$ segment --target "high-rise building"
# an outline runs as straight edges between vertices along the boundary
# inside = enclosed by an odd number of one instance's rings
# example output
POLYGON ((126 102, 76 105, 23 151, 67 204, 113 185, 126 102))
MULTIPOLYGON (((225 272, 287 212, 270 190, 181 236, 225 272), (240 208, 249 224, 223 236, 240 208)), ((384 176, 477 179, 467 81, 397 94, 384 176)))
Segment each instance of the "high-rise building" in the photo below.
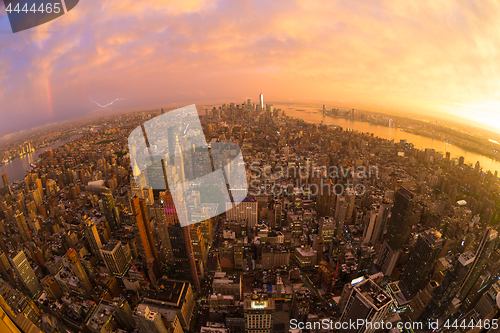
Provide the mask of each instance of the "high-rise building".
POLYGON ((133 313, 128 302, 124 299, 120 298, 114 298, 113 301, 115 308, 115 314, 119 321, 126 327, 128 331, 133 331, 137 325, 133 317, 133 313))
POLYGON ((185 170, 184 155, 182 151, 178 136, 176 136, 175 147, 174 166, 175 174, 177 175, 179 184, 182 188, 184 186, 186 179, 185 170))
POLYGON ((101 300, 99 304, 93 312, 90 318, 86 323, 86 329, 92 333, 107 333, 112 331, 118 327, 114 314, 116 309, 113 303, 105 300, 101 300))
POLYGON ((28 242, 32 240, 25 217, 24 218, 24 213, 18 211, 17 209, 15 216, 15 218, 16 224, 22 239, 24 242, 28 242))
POLYGON ((324 251, 324 240, 322 235, 320 233, 317 237, 316 242, 316 247, 317 257, 316 262, 319 263, 322 259, 324 251))
POLYGON ((89 244, 90 250, 97 258, 101 258, 101 254, 100 250, 102 247, 101 239, 100 238, 96 227, 92 220, 89 219, 84 222, 84 232, 85 238, 88 244, 89 244))
POLYGON ((485 268, 489 257, 495 247, 498 234, 496 230, 488 228, 484 233, 478 248, 476 252, 474 261, 468 272, 466 277, 458 292, 460 301, 464 303, 464 307, 466 308, 470 305, 472 300, 476 296, 471 294, 473 287, 485 268))
POLYGON ((5 333, 42 333, 42 331, 29 320, 27 316, 23 313, 18 313, 14 312, 4 298, 0 294, 0 332, 5 333))
POLYGON ((161 318, 161 314, 157 312, 151 311, 149 307, 145 304, 139 304, 134 313, 133 318, 140 328, 142 332, 163 333, 167 333, 168 331, 163 322, 161 318))
POLYGON ((163 205, 163 203, 158 200, 155 204, 155 209, 157 233, 161 243, 161 247, 160 249, 161 253, 161 257, 167 264, 172 265, 174 260, 173 255, 172 248, 168 231, 167 219, 163 205))
POLYGON ((63 293, 60 287, 54 277, 48 276, 47 276, 42 279, 41 283, 44 288, 44 290, 48 292, 51 297, 57 300, 61 299, 63 295, 63 293))
POLYGON ((8 277, 8 270, 12 268, 5 253, 0 251, 0 273, 6 280, 8 277))
POLYGON ((33 297, 38 296, 42 290, 42 288, 39 282, 22 249, 16 256, 11 259, 11 263, 19 278, 21 282, 30 292, 33 297))
POLYGON ((401 279, 405 284, 410 294, 414 295, 425 286, 431 273, 434 263, 441 250, 444 243, 440 233, 438 231, 431 229, 419 234, 409 260, 405 267, 405 271, 402 275, 401 279))
POLYGON ((252 294, 247 296, 244 300, 245 333, 269 333, 273 332, 274 321, 275 305, 274 299, 265 294, 252 294))
POLYGON ((106 264, 110 273, 117 277, 122 278, 126 273, 130 267, 129 261, 127 259, 124 251, 122 245, 121 241, 115 239, 111 239, 105 246, 100 249, 102 257, 106 264))
POLYGON ((449 306, 463 283, 475 259, 474 254, 470 251, 460 254, 457 259, 454 267, 448 271, 441 282, 439 287, 435 292, 430 304, 424 312, 422 317, 431 320, 439 318, 448 310, 449 306))
POLYGON ((409 235, 409 229, 414 205, 413 194, 405 188, 403 187, 396 192, 391 217, 388 223, 387 233, 386 237, 388 243, 394 251, 398 251, 402 249, 403 246, 406 242, 409 235))
POLYGON ((75 249, 71 248, 66 252, 65 256, 69 261, 71 268, 73 272, 80 281, 87 295, 91 294, 93 289, 92 285, 78 256, 75 249))
POLYGON ((325 217, 321 217, 319 220, 318 235, 322 235, 323 238, 325 242, 332 242, 335 237, 337 227, 337 223, 333 217, 329 217, 327 216, 325 217))
POLYGON ((111 192, 111 190, 107 189, 103 191, 102 196, 102 202, 104 213, 104 215, 109 224, 112 231, 114 231, 118 230, 119 226, 119 219, 116 213, 116 205, 115 201, 111 192))
POLYGON ((424 289, 420 290, 416 296, 411 300, 409 308, 405 314, 414 322, 418 320, 424 312, 424 311, 430 303, 432 299, 435 292, 439 286, 438 282, 431 280, 424 289))
POLYGON ((261 111, 262 110, 264 110, 264 103, 263 94, 260 94, 259 99, 259 103, 261 111))
MULTIPOLYGON (((357 284, 351 283, 352 289, 343 311, 340 322, 357 322, 357 320, 364 320, 364 323, 381 323, 384 319, 390 308, 393 301, 392 297, 376 284, 373 280, 360 278, 362 281, 357 284)), ((352 328, 341 330, 342 333, 359 333, 357 332, 370 333, 375 332, 377 329, 376 325, 368 326, 361 325, 354 328, 352 328)))
POLYGON ((342 235, 342 234, 344 230, 344 224, 347 217, 348 209, 348 202, 346 202, 346 198, 344 197, 338 197, 336 203, 335 213, 334 218, 337 223, 336 234, 337 236, 342 235))
POLYGON ((369 244, 374 245, 375 243, 374 234, 375 236, 375 230, 377 226, 379 209, 376 209, 376 207, 372 207, 374 208, 366 214, 365 219, 365 226, 362 238, 362 244, 366 245, 369 244))
POLYGON ((382 236, 386 227, 390 211, 391 211, 392 205, 388 199, 385 199, 381 205, 379 210, 376 224, 373 232, 372 239, 372 243, 375 244, 381 241, 382 236))
POLYGON ((241 222, 246 221, 248 227, 253 228, 257 224, 258 218, 258 204, 255 200, 254 202, 242 202, 235 206, 235 208, 231 202, 226 203, 226 216, 229 221, 234 221, 241 222))
POLYGON ((190 232, 190 236, 192 245, 193 253, 195 259, 199 264, 198 266, 202 265, 203 267, 206 263, 208 258, 207 248, 205 244, 205 241, 202 235, 201 229, 198 224, 194 224, 189 226, 190 232))
POLYGON ((3 186, 5 187, 9 185, 7 177, 7 174, 3 174, 2 176, 3 186))
POLYGON ((330 180, 324 183, 323 180, 320 180, 320 185, 318 201, 318 217, 325 217, 327 216, 332 217, 334 216, 336 201, 336 195, 333 189, 333 182, 330 180))
POLYGON ((201 288, 192 247, 190 234, 188 226, 182 227, 180 224, 175 204, 170 191, 160 192, 160 200, 163 202, 167 223, 168 232, 174 260, 174 266, 180 277, 190 281, 197 289, 201 288))
POLYGON ((156 251, 156 247, 150 226, 150 220, 148 211, 144 200, 136 197, 131 200, 133 214, 137 223, 137 227, 140 235, 141 242, 142 242, 146 258, 150 258, 157 259, 156 251))

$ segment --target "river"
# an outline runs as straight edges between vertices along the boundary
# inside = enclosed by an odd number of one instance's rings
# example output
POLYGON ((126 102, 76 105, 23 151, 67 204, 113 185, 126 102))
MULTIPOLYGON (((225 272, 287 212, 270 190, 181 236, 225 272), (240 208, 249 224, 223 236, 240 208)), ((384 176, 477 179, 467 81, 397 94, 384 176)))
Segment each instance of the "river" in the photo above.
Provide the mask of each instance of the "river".
MULTIPOLYGON (((466 163, 474 165, 478 160, 483 171, 500 172, 500 161, 496 161, 485 156, 470 152, 446 142, 422 136, 409 133, 396 128, 388 127, 377 125, 372 125, 367 122, 358 121, 354 121, 342 118, 325 117, 321 114, 317 112, 318 108, 299 106, 293 106, 289 109, 290 105, 275 105, 275 107, 284 110, 287 116, 303 120, 310 123, 321 123, 322 120, 326 124, 340 126, 345 129, 350 129, 362 132, 372 133, 376 136, 382 138, 395 141, 406 140, 414 145, 414 147, 420 149, 431 148, 444 153, 449 151, 452 158, 464 157, 466 163), (297 109, 304 110, 306 111, 297 111, 297 109)), ((38 157, 42 153, 50 149, 54 149, 81 136, 75 135, 70 138, 58 141, 49 146, 15 159, 5 165, 0 167, 0 175, 7 174, 8 180, 11 183, 16 180, 20 181, 24 179, 30 166, 38 157)))
POLYGON ((358 131, 372 133, 376 136, 385 139, 398 141, 403 140, 413 144, 415 148, 420 149, 431 148, 444 153, 449 151, 452 158, 457 158, 463 156, 466 163, 474 165, 478 160, 483 171, 500 172, 500 161, 496 161, 492 159, 482 155, 470 152, 446 142, 418 135, 412 134, 396 128, 377 125, 373 125, 367 122, 347 120, 343 118, 325 117, 320 113, 317 112, 318 108, 299 106, 291 106, 293 109, 289 109, 290 105, 275 105, 274 107, 283 109, 286 115, 295 118, 301 119, 310 123, 324 123, 336 126, 340 126, 345 129, 349 129, 358 131), (306 111, 297 111, 297 109, 304 110, 306 111))
POLYGON ((7 173, 7 178, 10 184, 14 181, 23 181, 27 173, 30 168, 30 164, 35 162, 38 159, 39 155, 49 150, 54 149, 78 138, 82 135, 74 135, 69 138, 57 141, 50 145, 46 147, 39 149, 34 152, 19 157, 0 167, 0 176, 7 173))

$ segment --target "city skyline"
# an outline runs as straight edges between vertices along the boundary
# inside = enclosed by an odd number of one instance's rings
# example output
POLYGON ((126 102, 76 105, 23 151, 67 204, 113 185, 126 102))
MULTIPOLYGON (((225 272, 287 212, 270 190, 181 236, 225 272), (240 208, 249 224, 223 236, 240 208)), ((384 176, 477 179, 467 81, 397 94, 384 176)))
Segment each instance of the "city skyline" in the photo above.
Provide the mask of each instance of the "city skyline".
MULTIPOLYGON (((180 137, 155 141, 150 134, 144 147, 129 145, 130 133, 143 126, 151 134, 164 129, 150 127, 151 121, 165 119, 166 109, 122 114, 74 124, 44 134, 49 138, 80 133, 74 140, 64 141, 41 154, 22 181, 12 181, 8 174, 2 174, 0 196, 0 311, 7 314, 0 322, 8 326, 13 322, 28 329, 8 329, 12 332, 102 332, 245 333, 249 332, 284 333, 325 322, 333 330, 361 320, 378 325, 405 325, 404 333, 427 332, 427 328, 452 328, 473 318, 484 323, 500 315, 495 299, 500 296, 499 185, 498 173, 484 172, 481 163, 466 163, 464 157, 455 157, 431 147, 418 148, 406 140, 391 140, 361 131, 288 117, 285 109, 248 101, 244 104, 229 103, 199 111, 199 129, 183 126, 186 136, 202 134, 210 149, 214 167, 217 163, 217 143, 228 142, 241 151, 248 189, 230 187, 234 199, 244 197, 243 202, 213 202, 214 186, 203 192, 201 186, 185 197, 171 188, 181 179, 189 179, 198 172, 213 171, 189 162, 203 159, 204 149, 178 150, 180 137), (145 176, 132 171, 136 167, 131 150, 164 156, 163 188, 149 188, 145 176), (188 208, 199 223, 182 226, 181 218, 188 208), (177 150, 173 160, 169 158, 169 147, 177 150), (165 181, 169 165, 174 179, 165 181), (222 215, 218 204, 228 209, 222 215)), ((323 109, 338 121, 357 119, 361 124, 368 119, 391 131, 392 120, 379 115, 323 109)), ((397 118, 400 127, 415 124, 414 120, 397 118)), ((357 327, 353 332, 375 332, 376 327, 357 327)), ((153 168, 150 175, 162 177, 159 169, 153 168)), ((32 142, 32 147, 39 147, 41 138, 32 142)), ((234 154, 225 155, 229 162, 234 154)))
POLYGON ((497 2, 485 2, 481 6, 464 3, 437 4, 429 2, 410 2, 398 5, 385 1, 350 4, 307 2, 236 2, 199 0, 182 2, 149 1, 148 7, 132 1, 109 1, 103 4, 84 2, 60 19, 25 32, 10 35, 7 16, 0 16, 1 67, 0 81, 5 88, 0 93, 0 114, 4 120, 0 126, 0 137, 31 128, 108 110, 102 106, 119 110, 173 106, 202 101, 215 103, 222 100, 244 100, 264 93, 266 100, 290 102, 311 102, 377 111, 408 112, 434 118, 448 117, 492 130, 500 129, 500 91, 497 80, 499 74, 496 24, 500 9, 497 2))
POLYGON ((0 231, 0 331, 7 333, 297 333, 306 332, 498 333, 500 329, 500 60, 499 36, 500 1, 456 2, 362 0, 356 2, 305 0, 152 0, 146 1, 0 0, 0 231))

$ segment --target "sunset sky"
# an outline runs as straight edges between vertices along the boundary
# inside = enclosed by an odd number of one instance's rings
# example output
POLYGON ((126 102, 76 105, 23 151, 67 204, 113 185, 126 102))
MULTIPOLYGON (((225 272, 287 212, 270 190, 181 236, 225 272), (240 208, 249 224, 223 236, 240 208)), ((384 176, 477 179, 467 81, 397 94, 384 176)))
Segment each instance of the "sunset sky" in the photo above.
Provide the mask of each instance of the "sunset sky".
POLYGON ((305 101, 334 106, 338 104, 373 110, 420 113, 427 115, 453 115, 452 120, 467 119, 480 123, 486 128, 500 131, 500 1, 399 1, 369 0, 365 1, 259 0, 163 0, 81 0, 74 9, 56 20, 31 30, 13 34, 2 2, 0 10, 0 137, 37 126, 90 114, 100 109, 92 100, 102 105, 117 99, 112 109, 134 109, 207 102, 243 102, 247 97, 256 101, 263 91, 266 101, 305 101))

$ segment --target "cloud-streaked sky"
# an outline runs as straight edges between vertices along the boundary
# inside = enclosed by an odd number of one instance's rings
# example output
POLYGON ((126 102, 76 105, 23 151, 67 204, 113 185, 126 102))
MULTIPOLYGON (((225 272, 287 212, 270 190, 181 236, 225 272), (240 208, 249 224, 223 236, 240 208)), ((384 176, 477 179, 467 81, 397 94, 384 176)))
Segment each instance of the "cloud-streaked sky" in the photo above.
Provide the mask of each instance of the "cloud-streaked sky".
POLYGON ((361 1, 265 0, 142 0, 81 0, 77 7, 58 19, 31 30, 12 35, 4 7, 0 7, 0 136, 20 130, 88 114, 99 108, 92 100, 102 105, 115 101, 112 107, 126 109, 209 101, 241 102, 246 98, 257 99, 261 91, 268 101, 316 101, 320 104, 339 101, 374 110, 450 115, 480 122, 487 128, 500 130, 500 1, 442 1, 424 0, 406 1, 372 0, 361 1))

